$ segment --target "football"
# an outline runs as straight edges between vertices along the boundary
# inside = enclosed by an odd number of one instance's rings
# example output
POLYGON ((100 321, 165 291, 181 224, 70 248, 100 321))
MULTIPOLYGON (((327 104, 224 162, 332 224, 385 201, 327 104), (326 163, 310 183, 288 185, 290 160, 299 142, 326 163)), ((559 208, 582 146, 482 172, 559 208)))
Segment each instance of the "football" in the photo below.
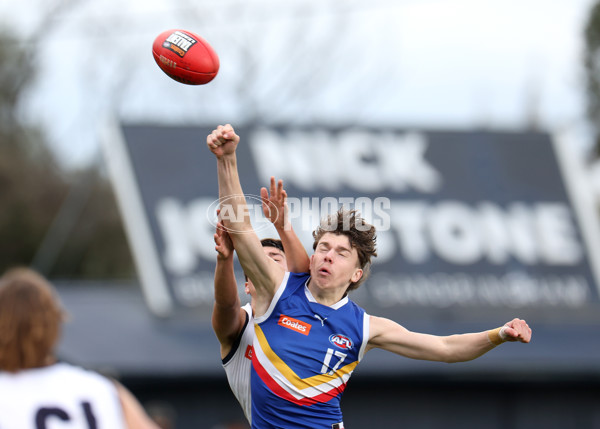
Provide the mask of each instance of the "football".
POLYGON ((179 29, 165 31, 158 35, 154 41, 152 49, 153 56, 160 69, 170 77, 180 83, 191 85, 201 85, 206 84, 213 80, 217 74, 220 66, 218 55, 206 40, 191 32, 179 29))

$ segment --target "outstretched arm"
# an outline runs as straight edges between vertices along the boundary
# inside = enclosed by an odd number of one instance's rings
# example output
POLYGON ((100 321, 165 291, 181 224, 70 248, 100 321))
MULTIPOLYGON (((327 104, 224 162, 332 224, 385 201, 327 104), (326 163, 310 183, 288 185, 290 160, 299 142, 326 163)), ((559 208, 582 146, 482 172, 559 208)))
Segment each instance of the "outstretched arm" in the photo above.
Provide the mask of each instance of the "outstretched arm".
POLYGON ((237 166, 236 148, 239 141, 239 137, 228 123, 224 126, 218 126, 207 138, 207 145, 217 158, 217 167, 221 208, 220 216, 223 224, 229 233, 244 271, 252 281, 256 289, 255 304, 255 316, 260 316, 266 312, 277 288, 284 278, 284 270, 264 253, 259 239, 253 229, 250 221, 248 208, 241 186, 237 166))
POLYGON ((504 341, 519 341, 527 344, 531 338, 531 330, 525 321, 520 319, 514 319, 502 327, 490 331, 444 336, 437 336, 412 332, 398 324, 388 319, 370 316, 370 336, 367 349, 380 348, 407 357, 415 359, 448 362, 460 362, 472 360, 486 353, 504 341))
POLYGON ((224 358, 228 354, 241 331, 245 322, 246 312, 240 308, 240 300, 238 292, 234 269, 233 244, 228 234, 221 223, 218 223, 214 234, 215 248, 217 252, 217 257, 214 281, 214 301, 212 317, 212 327, 220 343, 221 357, 224 358))
POLYGON ((310 261, 307 253, 302 243, 294 231, 289 218, 289 212, 287 204, 287 194, 283 187, 283 181, 279 180, 276 185, 275 177, 271 177, 270 182, 270 190, 268 191, 265 187, 261 188, 261 197, 263 205, 263 213, 273 224, 282 242, 284 248, 289 272, 301 273, 309 271, 309 265, 310 261))

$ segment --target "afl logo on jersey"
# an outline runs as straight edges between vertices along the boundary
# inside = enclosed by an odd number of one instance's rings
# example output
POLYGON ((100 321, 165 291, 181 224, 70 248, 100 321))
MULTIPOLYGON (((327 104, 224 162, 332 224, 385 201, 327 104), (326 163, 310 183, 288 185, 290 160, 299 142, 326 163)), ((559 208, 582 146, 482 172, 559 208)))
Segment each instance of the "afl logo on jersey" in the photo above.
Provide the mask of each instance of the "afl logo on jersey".
POLYGON ((348 337, 340 334, 334 334, 329 337, 329 339, 330 343, 342 349, 348 350, 352 349, 353 345, 353 344, 352 340, 348 337))

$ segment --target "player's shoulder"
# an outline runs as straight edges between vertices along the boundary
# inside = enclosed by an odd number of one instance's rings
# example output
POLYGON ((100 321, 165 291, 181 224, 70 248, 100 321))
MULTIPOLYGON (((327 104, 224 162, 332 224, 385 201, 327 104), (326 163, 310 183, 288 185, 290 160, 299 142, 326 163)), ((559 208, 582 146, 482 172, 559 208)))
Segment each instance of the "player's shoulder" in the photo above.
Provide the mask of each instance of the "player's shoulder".
POLYGON ((294 288, 302 286, 304 286, 310 278, 310 273, 306 272, 307 273, 300 273, 288 272, 288 274, 287 283, 288 287, 294 288))
POLYGON ((308 279, 310 276, 310 272, 294 273, 296 272, 289 272, 290 279, 294 278, 301 279, 308 279))
POLYGON ((251 318, 252 314, 252 310, 251 303, 247 303, 240 308, 245 311, 251 318))
POLYGON ((69 377, 75 374, 86 373, 87 371, 80 367, 64 362, 57 362, 53 364, 41 367, 23 369, 16 372, 6 372, 0 371, 0 377, 19 379, 17 378, 30 378, 34 377, 39 378, 62 377, 69 377))
POLYGON ((59 379, 68 380, 74 383, 86 383, 94 385, 110 386, 111 387, 115 385, 108 377, 93 370, 80 366, 66 362, 59 362, 49 367, 49 371, 53 374, 52 375, 59 379))
POLYGON ((30 384, 49 385, 57 383, 64 387, 69 386, 79 388, 86 386, 96 388, 109 388, 113 383, 106 377, 94 371, 65 362, 58 362, 44 367, 27 369, 12 373, 0 372, 0 381, 4 381, 3 385, 26 385, 30 384))
POLYGON ((76 374, 88 376, 98 376, 99 374, 91 370, 78 365, 73 364, 68 362, 60 361, 48 367, 51 371, 58 373, 67 374, 76 374))
POLYGON ((366 316, 368 319, 368 314, 365 309, 358 304, 349 297, 347 297, 347 302, 345 306, 344 306, 346 310, 347 311, 354 315, 357 319, 361 320, 365 318, 366 316))
POLYGON ((301 294, 301 291, 303 291, 305 286, 310 278, 310 273, 300 273, 286 272, 285 278, 283 283, 278 289, 276 293, 275 298, 281 297, 281 299, 286 299, 291 296, 301 294))

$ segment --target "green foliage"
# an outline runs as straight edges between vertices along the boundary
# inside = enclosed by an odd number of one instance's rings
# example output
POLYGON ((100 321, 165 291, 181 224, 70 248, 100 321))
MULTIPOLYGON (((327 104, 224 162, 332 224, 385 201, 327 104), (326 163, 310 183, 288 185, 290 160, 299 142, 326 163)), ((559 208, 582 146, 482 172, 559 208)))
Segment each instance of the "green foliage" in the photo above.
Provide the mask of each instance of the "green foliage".
POLYGON ((63 277, 71 277, 75 276, 95 279, 110 278, 130 278, 135 276, 132 258, 125 235, 120 214, 110 184, 96 169, 90 168, 84 171, 74 174, 76 182, 83 185, 82 196, 84 203, 78 217, 72 226, 68 239, 57 258, 53 271, 55 276, 63 277))
POLYGON ((61 170, 48 148, 42 133, 30 125, 23 123, 17 114, 22 95, 35 76, 35 44, 25 45, 0 32, 0 162, 0 272, 14 265, 35 265, 42 273, 51 277, 96 279, 132 277, 134 273, 133 264, 113 194, 107 181, 93 166, 81 172, 66 172, 61 170))
POLYGON ((56 170, 52 157, 46 149, 41 145, 38 133, 21 125, 16 114, 20 95, 26 86, 34 77, 30 53, 25 50, 16 48, 18 44, 12 39, 0 34, 0 54, 4 60, 0 63, 0 208, 0 239, 2 243, 0 247, 0 269, 16 264, 28 264, 50 221, 48 214, 56 211, 66 191, 66 185, 56 170))

